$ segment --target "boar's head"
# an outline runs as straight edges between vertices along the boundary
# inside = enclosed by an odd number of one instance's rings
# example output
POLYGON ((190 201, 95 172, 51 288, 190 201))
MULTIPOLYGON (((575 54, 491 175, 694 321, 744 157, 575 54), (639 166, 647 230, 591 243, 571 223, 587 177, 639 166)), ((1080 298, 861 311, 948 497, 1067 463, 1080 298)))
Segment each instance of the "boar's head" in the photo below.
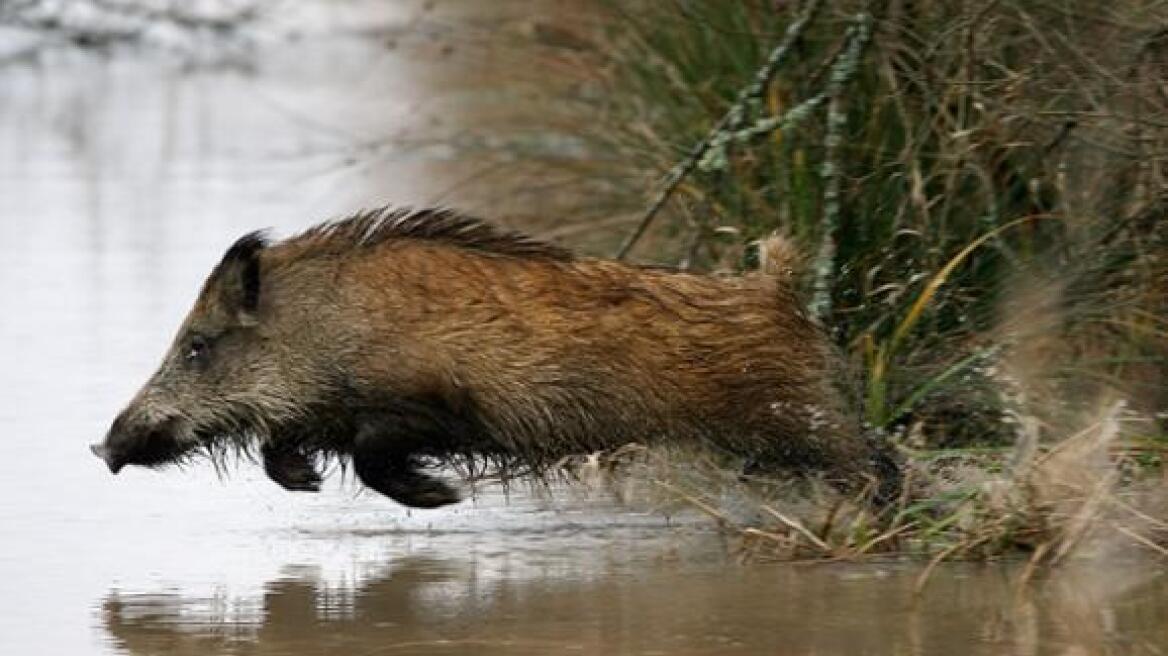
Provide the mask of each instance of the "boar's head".
POLYGON ((290 353, 278 324, 261 267, 261 254, 265 249, 265 237, 259 232, 246 235, 232 245, 208 278, 191 312, 185 319, 157 371, 113 422, 103 443, 90 446, 115 474, 127 464, 152 467, 180 461, 197 452, 217 453, 216 447, 227 445, 244 446, 271 434, 273 424, 290 418, 295 412, 296 371, 305 371, 295 354, 290 353))

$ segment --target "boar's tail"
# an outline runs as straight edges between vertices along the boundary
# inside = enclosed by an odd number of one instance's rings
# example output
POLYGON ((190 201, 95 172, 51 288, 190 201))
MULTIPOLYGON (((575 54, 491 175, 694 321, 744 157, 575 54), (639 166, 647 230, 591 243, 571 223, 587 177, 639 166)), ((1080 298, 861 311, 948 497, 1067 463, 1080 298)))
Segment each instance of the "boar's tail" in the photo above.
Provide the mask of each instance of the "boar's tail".
POLYGON ((759 241, 759 269, 762 273, 787 280, 791 280, 801 273, 804 265, 804 258, 795 243, 786 237, 776 233, 759 241))

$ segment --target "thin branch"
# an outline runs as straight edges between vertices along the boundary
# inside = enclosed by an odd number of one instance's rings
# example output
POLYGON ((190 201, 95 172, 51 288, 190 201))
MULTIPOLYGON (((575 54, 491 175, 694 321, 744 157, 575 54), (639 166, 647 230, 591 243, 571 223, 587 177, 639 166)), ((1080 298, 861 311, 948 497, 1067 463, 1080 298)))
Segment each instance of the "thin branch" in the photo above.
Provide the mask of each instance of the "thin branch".
POLYGON ((825 553, 829 555, 833 553, 833 549, 825 542, 813 533, 797 520, 788 517, 772 507, 764 504, 760 507, 770 514, 790 529, 794 530, 803 536, 815 546, 825 553))
POLYGON ((869 14, 863 13, 856 16, 853 26, 849 29, 848 46, 832 70, 827 92, 830 98, 828 111, 825 159, 821 173, 824 180, 823 202, 824 206, 821 243, 813 265, 814 276, 810 309, 813 317, 822 323, 830 312, 832 305, 831 289, 835 270, 836 248, 835 238, 841 214, 841 191, 843 172, 840 155, 847 119, 844 103, 844 89, 854 76, 864 47, 870 38, 872 18, 869 14))
POLYGON ((828 108, 827 133, 825 140, 825 158, 820 176, 824 179, 822 233, 813 268, 814 276, 810 306, 812 316, 822 324, 832 309, 832 283, 834 276, 837 247, 835 241, 841 207, 842 168, 839 153, 847 118, 842 95, 837 93, 831 97, 828 108))
POLYGON ((736 101, 707 134, 703 139, 696 143, 685 158, 671 169, 665 178, 660 190, 634 230, 621 246, 616 255, 616 259, 624 259, 643 235, 658 213, 684 179, 695 170, 713 144, 725 133, 739 131, 746 123, 753 109, 757 107, 775 75, 795 43, 820 9, 823 0, 809 0, 804 12, 789 26, 781 42, 774 48, 765 62, 756 72, 752 84, 740 93, 736 101))

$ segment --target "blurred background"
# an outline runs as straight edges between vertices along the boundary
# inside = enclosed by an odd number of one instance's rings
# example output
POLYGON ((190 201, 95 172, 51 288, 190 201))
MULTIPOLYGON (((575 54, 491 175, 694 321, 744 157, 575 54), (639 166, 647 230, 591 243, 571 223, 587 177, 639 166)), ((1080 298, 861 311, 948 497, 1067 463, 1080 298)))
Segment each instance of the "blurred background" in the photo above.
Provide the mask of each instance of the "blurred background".
POLYGON ((1168 152, 1168 4, 1154 0, 872 0, 487 0, 0 0, 0 462, 6 463, 0 514, 0 652, 7 653, 668 653, 1159 653, 1168 642, 1163 454, 1168 444, 1168 235, 1165 163, 1168 152), (383 204, 454 207, 592 254, 722 274, 754 266, 751 242, 779 230, 805 254, 794 280, 855 371, 858 406, 873 433, 896 444, 920 483, 893 514, 786 505, 781 522, 737 488, 737 475, 667 479, 674 494, 629 501, 626 494, 488 489, 450 510, 410 513, 334 475, 320 496, 292 495, 276 488, 249 462, 223 475, 208 465, 167 473, 128 470, 115 480, 87 450, 157 364, 209 269, 240 234, 262 227, 286 236, 323 220, 383 204), (758 561, 855 560, 833 567, 765 566, 758 561), (1022 596, 1023 584, 1049 565, 1065 568, 1022 596), (925 567, 934 558, 1007 564, 925 567))

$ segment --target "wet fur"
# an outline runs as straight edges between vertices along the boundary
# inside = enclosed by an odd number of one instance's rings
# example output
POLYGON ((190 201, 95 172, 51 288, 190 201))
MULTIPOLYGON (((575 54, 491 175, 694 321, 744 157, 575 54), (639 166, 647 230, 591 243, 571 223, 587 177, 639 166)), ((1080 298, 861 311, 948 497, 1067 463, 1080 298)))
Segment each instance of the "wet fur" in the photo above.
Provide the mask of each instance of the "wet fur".
POLYGON ((348 459, 363 484, 409 507, 435 507, 459 500, 456 490, 422 471, 429 465, 454 463, 473 470, 484 465, 537 473, 564 456, 637 442, 688 441, 745 458, 757 467, 820 474, 846 489, 891 475, 879 450, 860 437, 858 422, 840 385, 840 361, 817 327, 806 317, 790 285, 783 245, 772 243, 764 271, 731 278, 684 274, 578 257, 563 249, 448 211, 382 209, 321 225, 277 244, 254 232, 235 243, 210 277, 187 323, 204 314, 235 315, 242 326, 258 326, 282 373, 275 390, 218 411, 218 423, 199 426, 201 446, 213 453, 256 447, 269 477, 289 490, 318 490, 322 458, 348 459))

